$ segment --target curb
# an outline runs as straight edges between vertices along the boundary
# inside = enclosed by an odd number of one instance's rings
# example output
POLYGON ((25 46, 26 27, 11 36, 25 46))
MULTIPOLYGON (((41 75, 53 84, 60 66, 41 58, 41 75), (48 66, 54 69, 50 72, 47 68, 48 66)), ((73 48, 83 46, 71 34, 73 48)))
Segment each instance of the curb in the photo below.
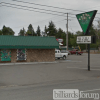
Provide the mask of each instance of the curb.
POLYGON ((53 63, 57 63, 57 61, 53 61, 55 62, 33 62, 21 63, 4 63, 0 64, 0 66, 5 65, 23 65, 26 64, 24 65, 29 64, 46 64, 53 63))
POLYGON ((68 62, 66 63, 70 62, 74 63, 79 62, 83 62, 81 61, 77 61, 67 60, 63 60, 65 61, 60 61, 48 62, 29 62, 25 63, 27 62, 21 63, 22 62, 18 63, 4 63, 0 64, 0 66, 7 65, 22 65, 35 64, 50 64, 57 63, 61 63, 68 62))

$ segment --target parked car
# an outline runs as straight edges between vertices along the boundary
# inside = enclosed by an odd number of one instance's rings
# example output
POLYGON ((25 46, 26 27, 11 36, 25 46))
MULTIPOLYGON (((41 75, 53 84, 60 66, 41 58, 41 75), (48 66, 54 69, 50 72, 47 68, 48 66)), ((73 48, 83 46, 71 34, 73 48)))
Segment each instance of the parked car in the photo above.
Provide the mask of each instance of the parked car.
POLYGON ((60 58, 66 59, 68 55, 68 53, 61 53, 60 50, 55 50, 55 58, 61 59, 60 58))
POLYGON ((68 51, 72 54, 75 54, 80 55, 84 53, 80 51, 77 50, 79 49, 73 49, 72 51, 68 51))
POLYGON ((68 53, 68 55, 72 54, 67 50, 61 50, 61 53, 68 53))

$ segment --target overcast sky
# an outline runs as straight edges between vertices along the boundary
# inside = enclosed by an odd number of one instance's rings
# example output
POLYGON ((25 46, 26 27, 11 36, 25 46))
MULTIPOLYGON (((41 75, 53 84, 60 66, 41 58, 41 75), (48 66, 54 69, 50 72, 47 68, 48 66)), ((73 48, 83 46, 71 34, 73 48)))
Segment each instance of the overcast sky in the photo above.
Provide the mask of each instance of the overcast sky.
POLYGON ((26 31, 29 24, 33 24, 32 25, 35 31, 37 30, 37 26, 39 25, 41 29, 41 31, 44 31, 45 24, 48 27, 50 21, 52 20, 54 23, 57 29, 60 28, 62 28, 65 32, 66 30, 66 23, 67 23, 66 19, 67 14, 62 14, 65 13, 69 13, 69 26, 68 30, 74 33, 79 30, 82 31, 82 30, 77 20, 75 15, 83 12, 79 12, 81 11, 86 11, 98 10, 97 14, 94 20, 94 25, 97 25, 97 20, 99 20, 100 16, 100 0, 16 0, 16 1, 10 0, 0 0, 0 2, 4 2, 1 4, 0 5, 0 29, 2 29, 3 25, 4 25, 13 29, 15 33, 15 35, 18 35, 19 31, 24 27, 26 31), (51 6, 63 8, 77 10, 81 10, 79 11, 66 10, 62 9, 54 8, 42 6, 31 4, 26 3, 18 2, 17 1, 22 1, 31 3, 35 3, 38 4, 51 6), (41 10, 37 10, 32 8, 28 8, 16 6, 14 4, 18 5, 26 6, 31 7, 42 9, 48 10, 57 11, 57 12, 53 12, 41 10), (52 14, 48 14, 31 11, 19 9, 13 8, 10 7, 14 7, 20 8, 33 10, 42 12, 51 13, 53 13, 52 14), (9 3, 14 5, 10 5, 6 3, 9 3), (58 14, 58 15, 51 15, 53 14, 58 14), (59 15, 63 15, 61 16, 57 16, 59 15), (58 11, 60 13, 57 13, 58 11), (8 5, 9 7, 7 7, 8 5), (3 6, 4 5, 6 6, 3 6))

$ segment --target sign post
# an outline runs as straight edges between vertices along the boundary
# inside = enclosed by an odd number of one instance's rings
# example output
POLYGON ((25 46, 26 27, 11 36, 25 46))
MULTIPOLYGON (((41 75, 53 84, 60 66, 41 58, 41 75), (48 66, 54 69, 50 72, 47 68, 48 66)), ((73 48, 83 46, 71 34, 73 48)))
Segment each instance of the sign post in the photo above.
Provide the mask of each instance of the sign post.
MULTIPOLYGON (((90 35, 89 30, 92 24, 94 18, 97 12, 97 10, 92 11, 79 14, 76 15, 76 16, 81 27, 83 31, 84 35, 90 35)), ((92 44, 88 41, 90 41, 89 38, 85 37, 85 40, 84 37, 81 41, 77 38, 78 41, 76 42, 79 44, 88 44, 88 71, 90 71, 90 44, 92 44)))
POLYGON ((90 71, 90 44, 88 44, 88 71, 90 71))

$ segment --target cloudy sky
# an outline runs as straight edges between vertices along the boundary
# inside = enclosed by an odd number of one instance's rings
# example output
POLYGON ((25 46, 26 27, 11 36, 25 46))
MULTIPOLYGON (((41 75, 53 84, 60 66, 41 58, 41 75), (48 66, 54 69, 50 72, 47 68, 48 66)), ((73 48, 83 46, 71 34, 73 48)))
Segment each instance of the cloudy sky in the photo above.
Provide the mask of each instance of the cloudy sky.
POLYGON ((94 23, 95 27, 97 24, 97 20, 99 20, 100 16, 100 0, 0 0, 0 29, 2 29, 3 25, 10 27, 14 30, 16 36, 17 34, 18 36, 19 31, 24 27, 26 31, 29 24, 32 24, 33 27, 35 31, 36 31, 38 24, 40 27, 42 32, 43 31, 44 31, 45 24, 48 27, 50 21, 52 20, 54 23, 57 29, 60 28, 62 28, 65 32, 66 30, 66 26, 67 20, 66 22, 67 14, 65 13, 70 13, 68 14, 69 22, 69 26, 68 30, 74 33, 79 30, 82 31, 82 30, 77 20, 75 15, 81 13, 83 12, 81 11, 88 12, 86 11, 98 10, 98 11, 93 23, 94 23), (39 6, 42 5, 52 6, 54 7, 39 6), (53 8, 55 7, 59 7, 59 9, 57 8, 53 8), (27 2, 28 3, 23 3, 23 2, 27 2), (61 9, 61 8, 65 8, 66 9, 61 9), (36 5, 39 4, 41 5, 36 5), (37 11, 39 12, 36 12, 37 11))

